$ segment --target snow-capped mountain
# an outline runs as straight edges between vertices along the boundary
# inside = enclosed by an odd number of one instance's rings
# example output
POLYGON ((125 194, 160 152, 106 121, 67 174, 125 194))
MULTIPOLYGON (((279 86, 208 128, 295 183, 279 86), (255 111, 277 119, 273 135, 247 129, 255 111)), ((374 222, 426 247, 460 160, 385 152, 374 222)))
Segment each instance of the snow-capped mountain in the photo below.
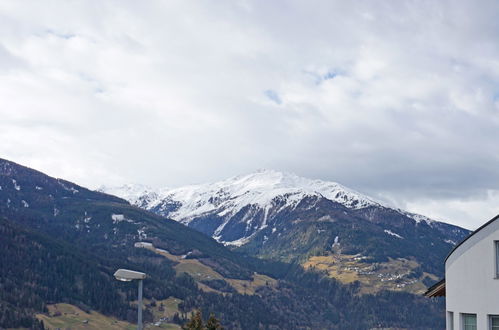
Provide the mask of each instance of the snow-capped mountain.
MULTIPOLYGON (((260 170, 253 173, 234 177, 218 182, 206 184, 194 185, 171 189, 167 188, 155 189, 142 185, 129 184, 119 187, 101 187, 101 191, 124 198, 133 204, 199 229, 226 244, 240 245, 246 243, 250 237, 272 224, 272 220, 278 214, 284 211, 294 210, 306 200, 318 202, 323 199, 339 204, 351 210, 359 210, 371 208, 382 208, 391 210, 413 220, 417 223, 421 221, 431 224, 433 220, 421 215, 415 214, 388 206, 367 196, 334 182, 308 179, 289 173, 285 173, 272 170, 260 170), (239 227, 235 232, 233 227, 239 227)), ((306 207, 314 207, 313 203, 306 207)))
POLYGON ((356 275, 366 286, 377 282, 378 276, 399 279, 388 286, 394 290, 409 285, 414 293, 424 287, 424 281, 428 282, 428 276, 439 276, 443 273, 442 260, 454 245, 468 235, 468 230, 395 208, 334 182, 308 179, 292 174, 269 170, 261 170, 254 173, 233 177, 219 182, 175 188, 152 189, 142 185, 127 185, 115 188, 102 187, 102 191, 124 198, 137 206, 178 221, 206 234, 227 245, 233 246, 242 252, 260 257, 313 265, 340 255, 343 261, 330 262, 328 267, 340 267, 342 272, 350 272, 355 269, 356 275), (368 270, 374 262, 378 265, 375 271, 368 270))
POLYGON ((443 273, 442 260, 454 245, 468 235, 468 230, 395 208, 334 182, 308 179, 292 174, 269 170, 261 170, 254 173, 233 177, 219 182, 175 188, 152 189, 141 185, 127 185, 115 188, 101 188, 104 192, 124 198, 137 206, 178 221, 242 252, 260 257, 283 261, 295 261, 304 265, 333 270, 332 276, 337 277, 337 270, 358 278, 366 287, 375 291, 382 287, 398 290, 403 288, 413 292, 420 292, 425 286, 443 273), (388 283, 378 280, 386 277, 388 283))
MULTIPOLYGON (((381 204, 368 197, 334 182, 307 179, 290 173, 285 173, 272 170, 259 170, 254 173, 233 177, 216 183, 187 186, 173 189, 166 188, 155 190, 144 185, 128 184, 113 188, 101 187, 101 191, 124 198, 134 205, 150 210, 188 225, 193 220, 208 215, 213 215, 229 219, 245 208, 263 210, 264 216, 263 222, 256 230, 266 228, 271 209, 275 212, 287 208, 295 208, 305 197, 325 198, 353 209, 360 209, 375 205, 380 207, 381 204), (275 209, 278 204, 280 209, 275 209)), ((215 229, 214 236, 220 239, 219 235, 229 221, 224 221, 215 229)), ((253 230, 248 236, 248 232, 236 240, 224 242, 231 243, 243 239, 254 233, 253 230)))

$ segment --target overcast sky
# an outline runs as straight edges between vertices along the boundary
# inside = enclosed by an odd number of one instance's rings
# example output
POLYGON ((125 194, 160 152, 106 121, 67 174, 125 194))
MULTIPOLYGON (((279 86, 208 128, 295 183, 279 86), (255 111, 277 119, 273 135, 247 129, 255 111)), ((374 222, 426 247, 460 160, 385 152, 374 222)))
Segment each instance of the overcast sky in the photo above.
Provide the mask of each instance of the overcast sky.
POLYGON ((214 181, 264 168, 293 172, 301 176, 336 181, 397 206, 473 229, 499 212, 499 1, 489 1, 249 1, 183 1, 5 1, 0 1, 0 156, 92 188, 134 182, 159 187, 214 181))

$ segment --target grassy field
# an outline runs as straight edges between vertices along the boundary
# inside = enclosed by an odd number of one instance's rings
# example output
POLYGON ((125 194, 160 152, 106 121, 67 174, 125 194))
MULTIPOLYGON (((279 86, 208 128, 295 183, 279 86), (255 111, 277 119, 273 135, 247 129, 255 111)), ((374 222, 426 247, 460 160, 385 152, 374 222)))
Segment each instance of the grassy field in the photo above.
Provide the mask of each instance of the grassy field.
POLYGON ((205 265, 196 259, 186 259, 181 256, 174 255, 165 250, 159 249, 152 246, 146 248, 167 258, 178 263, 175 267, 177 274, 186 273, 193 277, 196 281, 200 289, 207 292, 214 292, 222 294, 224 293, 213 289, 200 282, 206 280, 222 279, 229 283, 238 293, 244 294, 253 295, 258 287, 265 286, 275 286, 277 282, 275 279, 261 274, 254 274, 252 280, 242 280, 226 278, 214 270, 210 267, 205 265))
POLYGON ((420 265, 416 261, 401 258, 397 259, 391 259, 387 262, 377 263, 366 263, 361 256, 353 255, 332 254, 325 256, 314 256, 309 258, 303 265, 306 269, 310 268, 327 272, 329 276, 338 280, 346 284, 358 281, 362 284, 361 289, 361 293, 374 293, 384 289, 390 290, 411 292, 417 294, 421 294, 426 290, 426 286, 421 282, 426 276, 434 280, 438 279, 434 275, 425 273, 419 278, 410 278, 408 275, 420 265))
MULTIPOLYGON (((49 311, 48 314, 37 314, 36 318, 43 321, 47 330, 64 329, 78 330, 82 329, 89 330, 132 330, 136 329, 136 324, 131 324, 127 322, 92 311, 88 313, 73 305, 61 303, 47 306, 49 311)), ((173 316, 174 311, 178 311, 178 307, 179 299, 170 298, 163 301, 165 308, 164 316, 173 316)), ((167 329, 181 329, 178 325, 174 324, 163 323, 159 327, 152 324, 145 324, 143 328, 152 330, 167 329)))
POLYGON ((269 286, 274 287, 278 282, 274 279, 265 275, 255 274, 251 281, 246 280, 226 279, 227 282, 241 294, 247 294, 251 295, 255 294, 256 289, 263 286, 269 286))
POLYGON ((136 329, 135 325, 106 316, 96 312, 87 313, 75 306, 61 303, 61 304, 48 305, 49 314, 37 314, 36 318, 43 321, 47 329, 72 329, 76 330, 83 329, 107 329, 111 330, 116 329, 130 329, 128 330, 136 329))
POLYGON ((190 275, 197 281, 219 279, 224 279, 224 277, 215 271, 210 267, 203 264, 195 259, 185 259, 180 262, 175 267, 176 272, 179 274, 184 272, 190 275))
MULTIPOLYGON (((182 300, 174 297, 169 297, 168 299, 156 301, 156 307, 149 307, 149 310, 153 313, 154 320, 158 320, 162 318, 166 318, 171 319, 175 313, 179 313, 178 305, 182 302, 182 300)), ((150 301, 145 298, 144 303, 145 305, 149 305, 150 301)))

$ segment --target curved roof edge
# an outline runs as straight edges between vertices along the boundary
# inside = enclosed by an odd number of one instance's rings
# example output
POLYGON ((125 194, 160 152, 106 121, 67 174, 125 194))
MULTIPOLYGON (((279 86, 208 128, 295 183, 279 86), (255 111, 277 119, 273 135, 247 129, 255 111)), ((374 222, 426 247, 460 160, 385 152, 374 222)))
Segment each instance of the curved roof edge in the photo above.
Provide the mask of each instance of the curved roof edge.
POLYGON ((499 219, 499 215, 496 216, 484 224, 474 231, 458 244, 455 246, 447 256, 444 261, 444 263, 446 263, 450 256, 460 247, 472 237, 483 229, 485 228, 496 220, 499 219))

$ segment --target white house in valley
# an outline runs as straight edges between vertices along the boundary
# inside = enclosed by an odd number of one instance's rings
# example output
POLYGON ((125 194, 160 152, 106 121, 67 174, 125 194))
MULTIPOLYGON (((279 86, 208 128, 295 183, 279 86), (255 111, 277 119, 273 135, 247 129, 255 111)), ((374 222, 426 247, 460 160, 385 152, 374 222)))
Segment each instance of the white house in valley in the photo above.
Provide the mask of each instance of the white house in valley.
POLYGON ((499 216, 497 216, 476 230, 452 250, 445 260, 445 279, 428 289, 426 297, 446 296, 446 318, 447 330, 499 330, 499 216))

